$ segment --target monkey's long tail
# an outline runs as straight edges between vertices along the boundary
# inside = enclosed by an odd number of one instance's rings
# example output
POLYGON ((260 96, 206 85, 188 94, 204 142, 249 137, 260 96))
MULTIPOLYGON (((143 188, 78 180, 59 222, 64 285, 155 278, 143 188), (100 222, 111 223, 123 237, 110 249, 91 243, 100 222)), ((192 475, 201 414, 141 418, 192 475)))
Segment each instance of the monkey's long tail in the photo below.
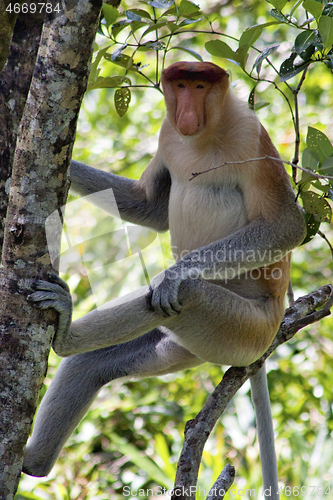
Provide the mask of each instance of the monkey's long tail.
POLYGON ((279 500, 277 463, 275 449, 273 427, 270 402, 265 365, 263 365, 261 369, 254 375, 250 378, 252 399, 255 407, 257 427, 257 432, 259 443, 260 455, 262 470, 264 493, 265 500, 279 500))

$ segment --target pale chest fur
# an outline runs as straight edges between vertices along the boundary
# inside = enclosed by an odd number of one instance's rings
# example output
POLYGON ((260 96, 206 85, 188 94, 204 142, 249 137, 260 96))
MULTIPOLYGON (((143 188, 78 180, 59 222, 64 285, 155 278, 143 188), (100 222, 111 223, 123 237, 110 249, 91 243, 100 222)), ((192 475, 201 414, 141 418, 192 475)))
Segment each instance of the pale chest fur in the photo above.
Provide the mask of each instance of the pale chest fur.
POLYGON ((179 162, 171 161, 170 171, 172 182, 169 203, 169 225, 174 256, 178 260, 186 253, 227 236, 247 224, 246 211, 242 189, 238 182, 238 177, 234 168, 230 166, 221 167, 224 171, 221 177, 221 172, 217 171, 201 175, 191 181, 191 172, 196 172, 218 166, 221 162, 218 156, 212 154, 210 159, 206 156, 200 159, 196 156, 196 161, 179 162))
POLYGON ((175 134, 173 139, 165 149, 163 161, 170 173, 172 181, 169 203, 169 225, 174 256, 178 260, 186 253, 230 235, 248 223, 246 203, 243 189, 245 178, 250 170, 248 164, 242 165, 225 165, 216 170, 205 173, 192 180, 192 173, 211 169, 220 166, 223 162, 238 161, 256 156, 257 151, 255 140, 250 147, 248 142, 244 148, 241 139, 237 140, 238 144, 231 143, 226 136, 224 147, 211 147, 207 150, 201 149, 194 138, 180 138, 175 134))
POLYGON ((173 179, 169 204, 169 224, 173 254, 177 260, 187 253, 197 248, 207 245, 228 235, 247 224, 243 195, 241 191, 237 185, 221 186, 217 187, 207 184, 198 184, 182 182, 173 179))

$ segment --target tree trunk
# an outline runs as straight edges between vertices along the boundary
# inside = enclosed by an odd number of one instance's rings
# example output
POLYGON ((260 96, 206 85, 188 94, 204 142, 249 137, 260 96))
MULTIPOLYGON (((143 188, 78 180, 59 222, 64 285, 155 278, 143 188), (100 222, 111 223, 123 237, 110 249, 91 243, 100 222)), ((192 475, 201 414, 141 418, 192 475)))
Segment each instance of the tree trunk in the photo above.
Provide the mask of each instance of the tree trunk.
MULTIPOLYGON (((35 278, 46 278, 46 272, 52 270, 44 224, 48 216, 55 211, 59 211, 66 201, 69 184, 67 172, 73 145, 78 114, 87 81, 89 64, 98 23, 102 0, 79 0, 73 9, 59 15, 52 14, 44 21, 36 63, 18 134, 13 164, 11 184, 5 226, 0 279, 0 313, 2 320, 0 332, 0 497, 8 500, 14 496, 20 475, 24 445, 27 439, 37 403, 39 393, 47 368, 47 360, 56 322, 56 314, 52 311, 40 311, 25 299, 32 290, 32 284, 35 278)), ((7 135, 7 167, 10 172, 10 151, 13 146, 15 130, 7 135)), ((57 225, 58 234, 53 234, 59 249, 61 228, 57 225)), ((15 128, 19 119, 18 115, 7 119, 15 128)), ((8 89, 6 106, 10 108, 10 94, 8 89)))
POLYGON ((6 214, 8 202, 9 186, 17 136, 18 131, 29 89, 37 55, 43 23, 43 16, 35 14, 20 14, 17 19, 9 55, 6 66, 0 74, 0 128, 1 132, 0 137, 0 255, 2 249, 6 214))

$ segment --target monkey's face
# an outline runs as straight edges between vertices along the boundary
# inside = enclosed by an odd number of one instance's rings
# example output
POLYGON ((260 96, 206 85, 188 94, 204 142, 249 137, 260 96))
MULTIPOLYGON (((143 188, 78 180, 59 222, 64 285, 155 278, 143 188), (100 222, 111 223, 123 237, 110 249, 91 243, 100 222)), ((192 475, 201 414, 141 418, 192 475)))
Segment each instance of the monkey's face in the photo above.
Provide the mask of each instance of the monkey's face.
POLYGON ((211 89, 211 85, 209 82, 196 80, 177 80, 171 83, 173 92, 176 99, 176 106, 174 118, 175 123, 178 130, 182 135, 187 136, 195 135, 202 131, 205 127, 206 122, 205 107, 206 98, 211 89))
POLYGON ((216 114, 216 110, 221 104, 229 85, 227 72, 221 68, 211 63, 197 63, 179 62, 170 66, 162 72, 162 80, 168 118, 173 127, 183 136, 195 136, 207 129, 207 124, 212 121, 210 114, 216 114), (216 99, 219 101, 217 105, 216 99))

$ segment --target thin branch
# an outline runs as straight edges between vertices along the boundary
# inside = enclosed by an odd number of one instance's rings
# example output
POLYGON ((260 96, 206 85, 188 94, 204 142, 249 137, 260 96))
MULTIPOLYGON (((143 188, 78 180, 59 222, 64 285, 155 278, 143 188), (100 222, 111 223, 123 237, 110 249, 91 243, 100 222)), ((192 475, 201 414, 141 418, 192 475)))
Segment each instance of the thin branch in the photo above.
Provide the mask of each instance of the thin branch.
POLYGON ((294 156, 292 160, 292 165, 293 179, 295 184, 297 183, 296 174, 297 170, 295 169, 298 164, 299 160, 300 136, 299 110, 298 103, 298 95, 306 77, 308 68, 304 68, 306 69, 302 73, 302 75, 296 89, 292 90, 294 98, 295 118, 294 124, 295 132, 295 145, 294 156))
POLYGON ((198 176, 221 168, 226 165, 237 165, 244 164, 249 162, 260 161, 269 159, 270 160, 274 160, 283 162, 285 164, 289 165, 307 173, 312 176, 318 179, 328 179, 333 180, 333 176, 317 174, 310 170, 305 168, 301 167, 281 158, 274 157, 267 155, 265 156, 256 158, 252 158, 244 160, 223 162, 221 165, 207 169, 200 172, 195 172, 191 174, 193 176, 188 180, 190 181, 194 179, 198 176))
POLYGON ((217 479, 213 485, 208 495, 206 500, 223 500, 227 491, 228 491, 234 481, 235 475, 235 471, 234 467, 230 464, 226 464, 226 465, 217 479))
POLYGON ((321 232, 323 231, 318 230, 317 233, 318 234, 325 240, 329 247, 331 252, 332 257, 333 259, 333 247, 328 239, 324 233, 321 232))
POLYGON ((288 301, 290 307, 294 305, 294 295, 293 291, 292 282, 290 279, 289 281, 287 293, 288 301))

